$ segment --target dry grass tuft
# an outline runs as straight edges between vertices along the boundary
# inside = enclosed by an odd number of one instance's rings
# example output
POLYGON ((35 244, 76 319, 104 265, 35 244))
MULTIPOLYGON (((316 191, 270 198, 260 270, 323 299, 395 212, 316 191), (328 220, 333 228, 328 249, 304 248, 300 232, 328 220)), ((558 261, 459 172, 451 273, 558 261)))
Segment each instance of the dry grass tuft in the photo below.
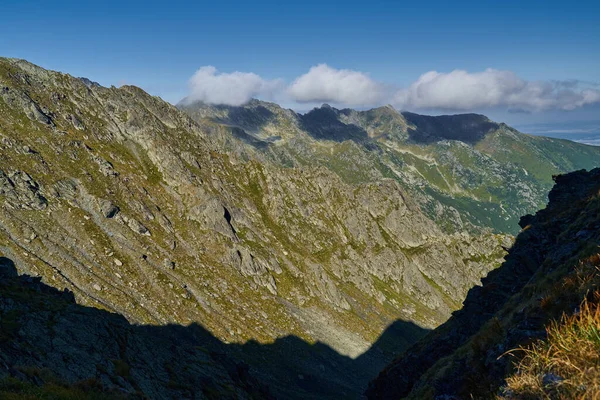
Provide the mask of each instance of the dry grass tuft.
POLYGON ((506 380, 507 384, 505 398, 522 399, 600 399, 600 291, 596 291, 583 302, 579 308, 570 316, 564 315, 560 322, 554 322, 547 329, 548 337, 533 344, 527 348, 521 349, 525 354, 517 367, 517 372, 506 380))

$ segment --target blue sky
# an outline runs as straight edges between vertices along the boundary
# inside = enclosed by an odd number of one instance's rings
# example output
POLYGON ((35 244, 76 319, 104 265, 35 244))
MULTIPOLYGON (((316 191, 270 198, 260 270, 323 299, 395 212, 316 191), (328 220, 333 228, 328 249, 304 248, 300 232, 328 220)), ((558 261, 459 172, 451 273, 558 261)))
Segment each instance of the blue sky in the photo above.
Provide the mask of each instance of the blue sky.
POLYGON ((47 68, 87 77, 104 85, 134 84, 173 103, 188 95, 201 100, 222 99, 206 90, 232 91, 239 87, 248 89, 241 96, 250 95, 277 101, 297 109, 307 109, 324 100, 339 106, 365 107, 391 102, 398 108, 421 112, 482 112, 496 119, 516 124, 594 120, 599 120, 600 101, 596 101, 595 91, 600 90, 600 2, 509 1, 359 1, 334 2, 305 0, 301 2, 265 1, 250 2, 224 1, 53 1, 3 0, 0 29, 0 56, 23 58, 47 68), (463 83, 488 87, 491 92, 500 84, 503 91, 500 97, 491 99, 474 92, 464 103, 460 97, 463 83), (434 82, 420 80, 421 74, 437 70, 434 82), (194 75, 202 66, 213 66, 217 69, 194 75), (556 81, 573 83, 565 93, 556 81), (513 74, 484 73, 488 68, 513 74), (329 69, 310 70, 324 63, 329 69), (232 77, 228 74, 236 71, 247 73, 232 77), (464 70, 466 74, 451 74, 455 70, 464 70), (301 84, 293 85, 300 77, 305 77, 301 84), (318 86, 331 83, 326 90, 318 86), (348 92, 348 85, 358 85, 348 92), (452 104, 461 104, 455 111, 452 104))

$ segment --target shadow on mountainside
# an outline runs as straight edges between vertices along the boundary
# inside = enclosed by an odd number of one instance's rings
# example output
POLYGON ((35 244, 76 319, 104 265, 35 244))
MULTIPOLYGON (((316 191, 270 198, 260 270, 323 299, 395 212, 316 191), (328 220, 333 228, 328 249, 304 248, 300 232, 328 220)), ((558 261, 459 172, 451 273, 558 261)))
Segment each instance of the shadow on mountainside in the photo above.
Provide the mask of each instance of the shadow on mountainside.
POLYGON ((276 120, 276 114, 256 100, 252 100, 244 106, 233 106, 222 104, 208 104, 200 102, 195 102, 187 105, 184 101, 177 105, 178 108, 185 111, 193 116, 202 118, 208 116, 215 122, 226 125, 235 126, 245 130, 251 133, 255 133, 270 122, 276 120))
POLYGON ((264 150, 274 141, 281 138, 277 136, 266 138, 262 138, 257 136, 265 126, 277 120, 277 115, 266 107, 256 100, 251 100, 246 107, 242 106, 233 106, 221 104, 209 104, 198 102, 187 104, 183 100, 177 107, 199 121, 206 118, 218 124, 229 128, 234 137, 251 146, 258 149, 264 150))
MULTIPOLYGON (((427 331, 409 322, 397 321, 388 328, 367 352, 355 359, 344 356, 322 343, 310 344, 295 336, 281 337, 271 344, 262 344, 252 341, 242 344, 225 344, 200 325, 139 326, 130 324, 123 316, 98 309, 76 304, 73 294, 44 284, 41 279, 24 275, 18 276, 14 263, 8 258, 0 257, 0 382, 15 379, 39 386, 51 379, 70 385, 92 381, 100 390, 129 397, 160 398, 360 398, 370 380, 391 360, 391 356, 422 337, 427 331)), ((0 383, 0 398, 5 387, 0 383)))
POLYGON ((307 113, 300 116, 300 121, 302 129, 315 139, 324 140, 330 140, 340 142, 351 140, 358 142, 362 142, 369 139, 367 131, 357 125, 351 124, 346 124, 339 120, 338 111, 327 105, 324 105, 319 108, 315 108, 307 113))
POLYGON ((257 132, 266 125, 276 119, 276 114, 264 106, 259 104, 251 108, 227 106, 229 110, 228 117, 229 122, 233 124, 238 125, 251 132, 257 132))
POLYGON ((221 124, 239 127, 252 134, 258 133, 264 127, 269 124, 277 121, 277 114, 264 105, 259 100, 253 99, 242 106, 234 106, 222 104, 204 105, 200 103, 196 103, 186 106, 180 106, 180 108, 193 114, 195 110, 201 110, 203 106, 215 110, 218 116, 213 117, 214 121, 221 124))
POLYGON ((414 126, 414 128, 409 127, 408 130, 410 140, 419 143, 427 144, 443 140, 458 140, 470 144, 474 144, 481 140, 487 134, 498 129, 500 125, 491 121, 485 116, 477 114, 465 114, 433 116, 421 115, 408 112, 402 112, 403 116, 409 124, 414 126))
POLYGON ((244 129, 237 127, 233 126, 230 127, 232 135, 236 138, 242 141, 246 144, 258 149, 264 150, 272 143, 258 138, 248 133, 244 129))
MULTIPOLYGON (((475 144, 491 132, 499 129, 500 125, 479 114, 467 114, 432 116, 422 115, 402 111, 402 115, 408 124, 408 136, 411 141, 421 144, 427 144, 445 140, 453 140, 460 141, 470 144, 475 144)), ((326 104, 319 108, 315 108, 309 112, 299 116, 302 129, 315 139, 322 140, 331 140, 339 142, 350 140, 363 144, 369 143, 369 133, 360 126, 350 123, 345 123, 340 120, 340 114, 347 114, 347 110, 337 110, 326 104)))

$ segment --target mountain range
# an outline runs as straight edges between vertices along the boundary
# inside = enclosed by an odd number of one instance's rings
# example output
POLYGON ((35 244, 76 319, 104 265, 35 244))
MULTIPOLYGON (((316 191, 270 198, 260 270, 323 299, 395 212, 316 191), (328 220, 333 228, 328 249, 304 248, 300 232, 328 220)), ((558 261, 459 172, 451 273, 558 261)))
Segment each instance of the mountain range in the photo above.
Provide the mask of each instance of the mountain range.
MULTIPOLYGON (((22 60, 0 58, 0 252, 7 270, 2 297, 3 355, 1 376, 39 386, 51 381, 67 388, 93 377, 101 388, 121 395, 157 398, 194 397, 359 398, 371 380, 399 353, 445 322, 489 272, 496 273, 519 230, 519 217, 543 208, 554 175, 599 165, 600 149, 564 140, 530 136, 476 114, 431 117, 401 112, 388 106, 366 111, 339 110, 325 104, 303 115, 257 99, 238 107, 182 102, 176 107, 133 86, 106 88, 87 79, 49 71, 22 60), (64 355, 57 342, 70 349, 90 348, 97 357, 79 361, 80 353, 64 355), (107 340, 96 344, 73 326, 84 327, 107 340), (104 345, 115 350, 110 357, 102 353, 104 345), (32 345, 39 357, 26 353, 32 345), (43 372, 54 368, 51 380, 43 372), (37 337, 56 338, 46 343, 37 337)), ((379 391, 382 375, 369 390, 377 396, 379 391)), ((430 367, 424 363, 414 374, 430 367)))
POLYGON ((208 105, 203 103, 187 104, 185 100, 178 106, 199 122, 210 121, 234 129, 235 144, 228 137, 220 144, 229 151, 248 152, 251 147, 254 158, 261 157, 282 166, 323 166, 338 175, 344 182, 356 184, 389 178, 394 180, 419 203, 421 210, 447 233, 462 230, 478 232, 489 229, 495 232, 517 233, 519 217, 546 205, 546 194, 552 186, 552 175, 580 169, 588 169, 597 166, 599 149, 588 146, 582 146, 571 141, 523 134, 502 123, 495 123, 482 115, 466 114, 433 117, 396 111, 391 105, 361 112, 349 109, 338 110, 326 104, 305 114, 282 109, 278 105, 254 100, 242 107, 208 105))

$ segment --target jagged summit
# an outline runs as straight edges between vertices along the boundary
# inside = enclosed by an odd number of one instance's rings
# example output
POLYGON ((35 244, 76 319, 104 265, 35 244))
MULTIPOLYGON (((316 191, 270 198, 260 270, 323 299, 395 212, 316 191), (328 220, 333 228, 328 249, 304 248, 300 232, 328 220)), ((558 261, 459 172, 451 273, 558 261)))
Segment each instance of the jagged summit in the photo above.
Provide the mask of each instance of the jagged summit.
POLYGON ((81 77, 79 78, 86 86, 91 87, 99 87, 102 86, 98 83, 89 79, 84 77, 81 77))
POLYGON ((291 110, 285 110, 275 103, 254 99, 241 106, 233 106, 192 102, 183 99, 177 106, 194 116, 211 119, 217 122, 235 125, 247 130, 251 133, 258 133, 270 124, 293 125, 318 140, 330 140, 339 142, 347 140, 362 141, 386 137, 393 137, 398 140, 426 144, 444 140, 453 140, 471 144, 475 144, 490 134, 507 125, 489 120, 486 116, 478 114, 463 114, 431 116, 397 111, 391 104, 362 111, 355 110, 350 108, 338 109, 326 103, 304 113, 297 113, 291 110))
POLYGON ((177 106, 196 117, 212 119, 217 122, 240 127, 249 133, 260 134, 261 130, 276 124, 292 126, 318 140, 329 140, 339 142, 350 140, 360 142, 381 137, 393 137, 418 143, 429 143, 442 140, 455 140, 473 144, 500 128, 500 124, 495 123, 483 115, 469 114, 430 116, 396 111, 391 104, 363 111, 359 111, 348 108, 338 109, 326 103, 302 114, 283 109, 277 104, 254 99, 241 106, 216 105, 199 102, 190 103, 184 99, 177 106))
MULTIPOLYGON (((304 113, 292 113, 291 116, 301 119, 312 119, 315 115, 319 115, 330 124, 339 119, 365 116, 369 118, 386 115, 390 118, 395 118, 402 122, 413 135, 411 139, 417 142, 439 140, 458 140, 470 143, 476 142, 487 134, 497 129, 502 125, 489 120, 485 115, 472 114, 438 115, 439 116, 422 115, 409 112, 399 112, 391 105, 386 105, 362 111, 355 110, 350 108, 338 109, 325 103, 304 113)), ((178 103, 178 107, 191 111, 203 110, 206 117, 218 117, 219 113, 227 112, 234 115, 244 114, 251 119, 254 112, 257 118, 267 110, 273 111, 282 108, 275 103, 263 101, 253 98, 245 104, 240 106, 233 106, 218 104, 210 104, 202 102, 189 102, 186 98, 178 103)), ((336 140, 335 133, 320 138, 336 140)), ((355 124, 360 126, 360 122, 355 124)))

